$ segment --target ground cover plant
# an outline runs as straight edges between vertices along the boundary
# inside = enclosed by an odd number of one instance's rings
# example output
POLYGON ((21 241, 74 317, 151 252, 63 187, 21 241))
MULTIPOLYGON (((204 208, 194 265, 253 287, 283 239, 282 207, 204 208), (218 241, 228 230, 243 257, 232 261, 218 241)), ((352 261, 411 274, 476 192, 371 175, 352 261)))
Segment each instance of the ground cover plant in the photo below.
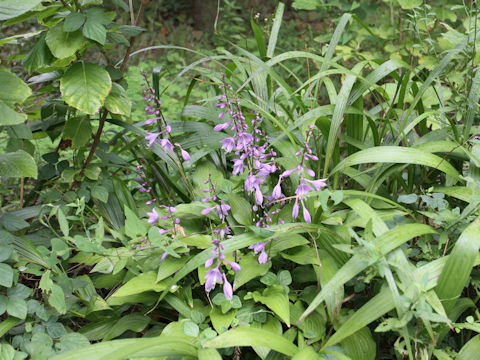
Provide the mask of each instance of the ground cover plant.
MULTIPOLYGON (((199 45, 154 42, 142 26, 154 31, 156 20, 149 11, 160 4, 148 1, 23 1, 0 1, 0 20, 7 36, 0 40, 1 53, 10 55, 0 68, 0 200, 0 359, 353 359, 475 359, 480 347, 479 281, 480 213, 480 151, 478 117, 479 86, 477 2, 367 1, 361 3, 296 0, 287 4, 277 2, 271 14, 262 14, 229 0, 217 8, 226 18, 211 19, 217 31, 199 45), (305 20, 304 35, 293 36, 299 18, 305 20), (328 16, 315 28, 316 13, 328 16)), ((170 2, 161 2, 164 9, 174 9, 170 2)))

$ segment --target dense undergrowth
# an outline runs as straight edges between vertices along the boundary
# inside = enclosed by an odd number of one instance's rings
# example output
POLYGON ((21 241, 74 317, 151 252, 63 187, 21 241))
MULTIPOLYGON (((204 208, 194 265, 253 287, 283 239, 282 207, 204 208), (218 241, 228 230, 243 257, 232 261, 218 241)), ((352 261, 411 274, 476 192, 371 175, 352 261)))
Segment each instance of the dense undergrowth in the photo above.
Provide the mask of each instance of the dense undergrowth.
POLYGON ((271 16, 257 15, 234 2, 225 2, 221 39, 205 40, 201 47, 156 43, 154 32, 149 47, 137 48, 134 41, 149 38, 140 26, 152 3, 142 0, 132 9, 123 1, 23 1, 7 0, 0 4, 1 29, 30 29, 26 33, 1 39, 2 52, 15 54, 0 69, 0 249, 0 359, 355 359, 475 359, 480 348, 479 280, 480 214, 480 155, 478 106, 480 83, 476 2, 425 4, 417 0, 346 2, 296 0, 287 6, 280 2, 271 16), (296 16, 311 24, 301 37, 294 35, 296 16), (315 28, 315 10, 330 17, 315 28), (22 42, 31 45, 26 51, 17 49, 22 42))

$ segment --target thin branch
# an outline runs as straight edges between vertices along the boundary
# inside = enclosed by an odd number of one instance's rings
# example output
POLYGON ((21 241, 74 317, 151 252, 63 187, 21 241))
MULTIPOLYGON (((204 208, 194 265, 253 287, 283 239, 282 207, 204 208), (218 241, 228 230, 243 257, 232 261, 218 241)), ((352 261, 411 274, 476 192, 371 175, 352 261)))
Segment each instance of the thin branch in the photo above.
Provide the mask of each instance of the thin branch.
POLYGON ((104 109, 104 111, 101 118, 100 117, 99 125, 98 129, 93 141, 92 146, 88 155, 84 163, 80 172, 80 176, 83 176, 86 168, 92 160, 97 147, 100 141, 100 139, 106 119, 108 115, 108 110, 104 109))
POLYGON ((135 25, 135 21, 133 5, 133 0, 129 0, 129 6, 130 12, 131 24, 134 25, 135 25))

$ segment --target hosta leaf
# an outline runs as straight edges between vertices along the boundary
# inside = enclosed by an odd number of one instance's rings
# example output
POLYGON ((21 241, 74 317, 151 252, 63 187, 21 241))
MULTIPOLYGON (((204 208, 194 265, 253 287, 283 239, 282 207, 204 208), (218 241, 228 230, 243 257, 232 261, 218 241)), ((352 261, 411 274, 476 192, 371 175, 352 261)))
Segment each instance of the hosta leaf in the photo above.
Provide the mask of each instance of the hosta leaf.
POLYGON ((135 277, 130 280, 112 295, 114 297, 120 297, 132 295, 147 291, 154 291, 158 292, 164 290, 166 287, 166 283, 162 282, 156 283, 156 275, 154 271, 150 271, 139 275, 135 277))
POLYGON ((225 314, 221 311, 221 309, 217 307, 213 307, 210 312, 210 319, 215 330, 220 334, 228 330, 232 322, 235 317, 235 311, 233 310, 230 311, 225 314))
POLYGON ((239 264, 241 268, 240 270, 236 272, 233 287, 235 290, 252 279, 256 277, 264 275, 268 270, 271 266, 271 263, 269 262, 265 264, 259 264, 258 261, 257 256, 254 256, 253 253, 249 253, 241 259, 239 264))
POLYGON ((260 302, 265 305, 269 308, 277 315, 290 327, 290 305, 286 289, 282 286, 278 285, 274 285, 264 290, 262 294, 257 291, 251 294, 253 298, 256 302, 260 302))
POLYGON ((131 108, 132 104, 130 99, 128 98, 127 94, 122 86, 116 83, 113 83, 111 92, 107 97, 105 101, 105 106, 111 113, 123 115, 130 116, 131 108))
POLYGON ((16 0, 2 0, 0 3, 0 20, 6 20, 20 15, 32 9, 36 6, 41 3, 41 0, 24 0, 20 1, 16 0))
POLYGON ((110 91, 112 87, 112 82, 107 71, 100 66, 90 63, 86 63, 82 61, 77 63, 70 67, 61 79, 60 88, 62 94, 62 98, 71 106, 87 114, 93 115, 99 111, 110 91))
POLYGON ((104 341, 107 341, 119 336, 128 330, 132 331, 137 332, 143 331, 150 321, 150 318, 142 314, 135 313, 133 314, 129 314, 123 317, 118 321, 116 323, 104 337, 104 341))
POLYGON ((93 360, 99 360, 104 359, 117 360, 130 358, 153 357, 178 357, 185 356, 197 358, 197 349, 191 342, 184 337, 170 336, 162 336, 158 337, 125 339, 108 341, 99 343, 64 353, 53 357, 52 360, 82 360, 86 359, 93 360))
POLYGON ((480 335, 477 335, 468 341, 462 348, 458 354, 459 355, 455 358, 458 360, 469 360, 477 358, 477 357, 480 352, 480 335))
POLYGON ((69 32, 64 31, 64 28, 63 24, 58 24, 51 28, 48 32, 46 36, 46 42, 49 48, 52 53, 56 58, 61 59, 67 58, 75 55, 76 51, 80 50, 84 43, 84 39, 81 31, 69 32))
POLYGON ((26 152, 22 150, 17 151, 12 153, 0 154, 0 176, 17 177, 30 177, 37 178, 38 174, 38 170, 35 161, 31 155, 26 152))
POLYGON ((297 347, 291 342, 281 336, 266 330, 246 327, 241 327, 227 331, 202 345, 207 348, 223 348, 237 346, 264 346, 290 357, 297 353, 297 347))

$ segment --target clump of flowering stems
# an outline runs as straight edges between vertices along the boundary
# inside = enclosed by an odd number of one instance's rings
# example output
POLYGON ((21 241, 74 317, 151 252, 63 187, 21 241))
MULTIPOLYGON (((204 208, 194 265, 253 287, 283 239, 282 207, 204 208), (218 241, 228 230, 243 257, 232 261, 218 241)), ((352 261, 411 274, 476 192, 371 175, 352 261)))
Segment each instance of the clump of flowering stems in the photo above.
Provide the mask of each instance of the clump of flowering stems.
POLYGON ((160 108, 161 100, 158 98, 154 88, 150 85, 146 73, 142 70, 141 72, 145 81, 141 86, 145 86, 144 93, 144 100, 147 104, 145 111, 149 117, 144 123, 147 127, 155 123, 156 123, 158 130, 157 132, 147 132, 145 139, 150 147, 153 143, 158 142, 167 154, 171 154, 177 147, 183 161, 189 161, 190 157, 189 153, 183 149, 179 143, 172 143, 170 135, 172 129, 163 115, 160 108))
POLYGON ((202 211, 202 215, 206 215, 213 211, 215 212, 221 222, 221 224, 212 230, 214 238, 211 242, 214 247, 212 250, 212 255, 205 263, 205 268, 208 269, 205 276, 205 289, 208 293, 215 288, 217 282, 223 285, 223 291, 226 299, 231 300, 233 296, 233 290, 232 286, 228 281, 225 273, 220 266, 228 264, 235 273, 241 268, 237 262, 227 260, 223 252, 224 248, 221 241, 232 232, 230 230, 226 222, 226 218, 231 207, 218 198, 215 185, 211 182, 211 178, 209 175, 209 179, 205 181, 205 184, 209 184, 209 189, 203 190, 210 195, 202 200, 205 202, 213 201, 215 204, 213 207, 207 208, 202 211))
POLYGON ((274 188, 271 196, 275 199, 281 199, 285 198, 281 191, 281 184, 284 179, 289 177, 296 172, 299 176, 299 184, 295 192, 295 202, 292 211, 292 216, 295 220, 299 214, 299 200, 301 205, 304 219, 306 223, 311 223, 311 216, 304 203, 304 196, 314 190, 319 190, 323 187, 327 187, 326 180, 328 179, 322 179, 312 180, 307 178, 310 177, 315 178, 315 172, 311 169, 307 167, 306 162, 310 160, 318 161, 318 157, 314 155, 312 150, 309 145, 309 142, 313 134, 314 125, 310 125, 305 136, 305 141, 302 149, 295 154, 301 159, 297 167, 283 172, 279 177, 278 183, 274 188))
MULTIPOLYGON (((172 141, 171 136, 171 127, 164 117, 161 111, 161 101, 158 97, 154 89, 150 84, 148 80, 147 75, 142 69, 141 73, 145 81, 142 85, 145 87, 143 91, 146 104, 145 111, 149 118, 145 121, 144 125, 149 126, 156 124, 158 131, 154 132, 147 131, 145 138, 149 147, 155 143, 159 143, 165 152, 171 156, 174 161, 178 164, 184 178, 186 178, 181 163, 177 160, 181 157, 185 162, 190 161, 190 154, 182 148, 180 144, 172 141)), ((172 227, 168 229, 159 229, 159 234, 164 235, 171 232, 175 234, 180 222, 180 218, 174 218, 173 214, 177 211, 174 206, 158 205, 165 210, 166 215, 160 216, 155 207, 149 212, 147 212, 148 221, 153 227, 159 219, 165 220, 172 219, 172 227)), ((139 191, 150 193, 151 189, 145 187, 146 182, 143 182, 139 191)), ((147 205, 152 205, 157 199, 151 199, 146 202, 147 205)), ((168 253, 165 251, 161 258, 161 262, 165 259, 168 253)), ((136 179, 143 179, 142 176, 136 179)), ((142 171, 141 175, 145 176, 142 171)))

